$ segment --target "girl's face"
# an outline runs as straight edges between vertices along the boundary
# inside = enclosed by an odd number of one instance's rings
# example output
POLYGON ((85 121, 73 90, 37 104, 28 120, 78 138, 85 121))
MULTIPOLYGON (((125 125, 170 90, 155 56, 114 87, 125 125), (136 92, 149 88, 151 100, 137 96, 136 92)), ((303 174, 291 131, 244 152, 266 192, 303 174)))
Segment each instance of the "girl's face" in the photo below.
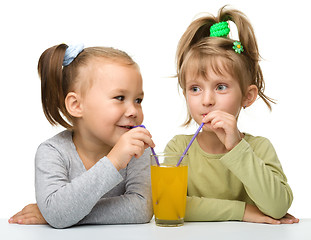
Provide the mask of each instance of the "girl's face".
POLYGON ((192 118, 200 125, 203 117, 214 110, 218 110, 226 112, 238 118, 242 104, 242 98, 243 98, 240 86, 237 80, 232 77, 228 72, 224 71, 220 74, 215 73, 211 68, 207 68, 207 78, 202 76, 197 76, 189 71, 186 73, 185 96, 189 112, 192 118))
POLYGON ((123 133, 129 131, 130 127, 141 124, 143 120, 143 114, 141 105, 144 95, 142 85, 142 78, 137 66, 133 66, 123 65, 118 63, 100 59, 95 59, 88 67, 81 70, 79 75, 80 77, 91 78, 92 84, 82 98, 81 102, 82 116, 78 122, 78 128, 82 136, 100 144, 113 147, 123 133))

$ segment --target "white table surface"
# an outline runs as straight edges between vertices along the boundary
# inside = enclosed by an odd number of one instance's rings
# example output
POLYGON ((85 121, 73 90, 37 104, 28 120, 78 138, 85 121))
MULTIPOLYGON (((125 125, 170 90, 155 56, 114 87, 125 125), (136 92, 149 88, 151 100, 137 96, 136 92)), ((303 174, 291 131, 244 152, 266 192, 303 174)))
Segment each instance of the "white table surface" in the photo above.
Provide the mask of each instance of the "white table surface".
POLYGON ((147 224, 119 225, 89 225, 73 227, 65 229, 55 229, 47 225, 25 225, 9 224, 6 219, 0 219, 0 240, 13 240, 18 239, 29 240, 47 240, 51 239, 56 240, 78 240, 115 239, 138 240, 142 239, 146 240, 159 239, 176 239, 180 240, 187 239, 196 240, 207 239, 218 240, 216 239, 233 240, 249 239, 252 240, 267 240, 271 239, 276 240, 311 240, 311 219, 301 219, 300 223, 291 225, 277 225, 259 224, 240 222, 189 222, 181 227, 159 227, 155 225, 154 220, 147 224))

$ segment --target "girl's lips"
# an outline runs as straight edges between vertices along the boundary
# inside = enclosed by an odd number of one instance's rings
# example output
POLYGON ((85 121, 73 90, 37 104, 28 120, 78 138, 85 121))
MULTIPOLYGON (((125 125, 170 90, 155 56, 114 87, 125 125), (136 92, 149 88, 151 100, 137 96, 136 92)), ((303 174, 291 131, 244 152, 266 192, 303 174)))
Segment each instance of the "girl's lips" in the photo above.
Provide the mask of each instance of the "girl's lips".
POLYGON ((123 128, 128 129, 132 129, 134 125, 119 125, 117 126, 123 128))

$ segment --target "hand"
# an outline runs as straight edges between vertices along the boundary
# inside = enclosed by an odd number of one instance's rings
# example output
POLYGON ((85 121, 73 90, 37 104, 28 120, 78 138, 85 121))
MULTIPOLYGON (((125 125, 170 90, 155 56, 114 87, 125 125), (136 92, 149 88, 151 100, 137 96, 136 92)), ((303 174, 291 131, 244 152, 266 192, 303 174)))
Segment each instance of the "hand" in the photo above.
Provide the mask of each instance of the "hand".
POLYGON ((232 150, 241 140, 241 134, 238 129, 237 126, 237 122, 236 117, 226 112, 225 112, 217 110, 211 112, 204 117, 202 121, 202 122, 206 124, 203 126, 205 126, 213 131, 224 145, 228 151, 232 150))
POLYGON ((282 225, 283 224, 288 224, 299 223, 299 219, 294 217, 295 216, 290 215, 292 214, 287 213, 284 217, 280 219, 282 225))
POLYGON ((246 204, 245 211, 243 218, 243 221, 246 222, 260 223, 275 224, 289 224, 298 223, 299 221, 300 220, 291 215, 287 213, 283 218, 279 219, 275 219, 264 214, 255 206, 248 204, 246 204))
POLYGON ((143 154, 145 149, 149 147, 154 147, 155 145, 152 140, 151 135, 147 129, 140 127, 136 127, 138 128, 134 128, 122 135, 118 141, 106 157, 111 161, 118 171, 126 167, 128 163, 133 157, 138 158, 143 154))
POLYGON ((38 207, 37 204, 30 204, 26 206, 21 210, 21 211, 17 213, 12 217, 10 218, 8 222, 11 224, 12 223, 24 224, 28 225, 35 224, 47 224, 38 207))

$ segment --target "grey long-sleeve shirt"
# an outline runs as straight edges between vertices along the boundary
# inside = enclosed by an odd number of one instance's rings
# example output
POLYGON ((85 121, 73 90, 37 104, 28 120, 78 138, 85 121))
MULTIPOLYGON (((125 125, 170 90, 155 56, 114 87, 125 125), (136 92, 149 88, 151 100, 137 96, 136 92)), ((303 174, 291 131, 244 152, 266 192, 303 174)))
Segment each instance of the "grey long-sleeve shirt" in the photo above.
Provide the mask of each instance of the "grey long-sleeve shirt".
POLYGON ((46 220, 50 225, 56 228, 63 228, 78 224, 112 224, 135 223, 144 223, 149 222, 152 217, 152 208, 150 174, 150 150, 146 149, 145 153, 138 159, 132 158, 127 167, 119 171, 117 171, 108 158, 104 157, 97 162, 92 168, 87 171, 84 166, 77 152, 74 144, 72 140, 72 132, 66 130, 60 133, 48 140, 42 143, 38 148, 35 159, 35 178, 36 198, 39 209, 46 220))

